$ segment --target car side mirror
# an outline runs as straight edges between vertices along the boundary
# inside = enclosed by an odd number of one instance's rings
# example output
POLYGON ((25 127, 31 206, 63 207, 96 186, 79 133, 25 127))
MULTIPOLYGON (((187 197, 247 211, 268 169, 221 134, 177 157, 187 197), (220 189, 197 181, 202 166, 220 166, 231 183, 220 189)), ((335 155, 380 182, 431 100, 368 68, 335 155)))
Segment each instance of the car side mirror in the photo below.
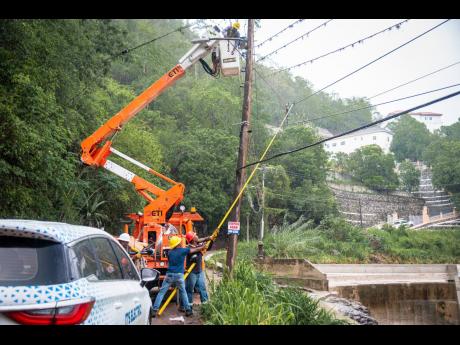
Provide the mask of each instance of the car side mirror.
POLYGON ((141 284, 143 287, 146 283, 154 281, 159 279, 160 275, 160 272, 157 270, 149 268, 142 268, 141 271, 141 284))

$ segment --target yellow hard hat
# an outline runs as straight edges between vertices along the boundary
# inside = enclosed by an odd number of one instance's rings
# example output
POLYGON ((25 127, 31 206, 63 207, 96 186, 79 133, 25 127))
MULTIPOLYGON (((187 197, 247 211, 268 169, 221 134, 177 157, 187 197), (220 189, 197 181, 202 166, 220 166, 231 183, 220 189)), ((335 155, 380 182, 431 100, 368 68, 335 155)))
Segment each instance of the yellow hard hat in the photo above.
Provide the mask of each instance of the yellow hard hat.
POLYGON ((238 22, 234 22, 236 23, 233 23, 232 27, 238 30, 240 27, 240 23, 238 22))
POLYGON ((175 248, 175 247, 181 243, 181 238, 177 236, 172 236, 169 240, 169 244, 171 249, 175 248))

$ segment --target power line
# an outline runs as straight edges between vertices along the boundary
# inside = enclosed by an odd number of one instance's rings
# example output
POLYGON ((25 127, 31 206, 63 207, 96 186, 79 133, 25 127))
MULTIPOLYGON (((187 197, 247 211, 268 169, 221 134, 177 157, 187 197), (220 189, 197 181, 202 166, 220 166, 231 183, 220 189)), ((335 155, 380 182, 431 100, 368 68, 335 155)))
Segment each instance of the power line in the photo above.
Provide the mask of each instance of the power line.
POLYGON ((390 89, 379 93, 371 97, 366 98, 369 100, 376 97, 384 94, 411 83, 424 78, 428 76, 432 75, 441 71, 447 69, 460 63, 460 61, 459 61, 452 64, 437 70, 430 73, 417 78, 407 82, 399 85, 390 89))
POLYGON ((267 42, 272 40, 274 38, 281 34, 283 32, 291 28, 295 25, 303 21, 305 19, 300 19, 292 23, 282 30, 265 40, 259 44, 254 47, 257 48, 261 46, 267 42))
MULTIPOLYGON (((263 75, 258 72, 258 69, 254 68, 253 69, 255 72, 266 84, 273 92, 276 95, 281 106, 285 106, 288 104, 286 104, 281 96, 275 88, 265 79, 263 75)), ((241 52, 236 46, 235 49, 242 58, 244 58, 244 57, 241 52)))
POLYGON ((323 139, 311 144, 295 149, 277 154, 265 159, 250 163, 237 169, 242 169, 253 165, 268 161, 281 156, 297 152, 323 143, 358 131, 375 125, 392 119, 419 109, 442 101, 456 96, 460 94, 460 90, 453 93, 431 101, 423 104, 387 117, 383 119, 378 120, 356 128, 331 137, 323 139))
POLYGON ((274 86, 269 83, 258 71, 259 70, 255 69, 254 70, 256 73, 266 84, 273 92, 276 95, 281 106, 283 106, 286 104, 281 96, 278 92, 274 87, 274 86))
POLYGON ((409 19, 406 20, 398 23, 380 31, 359 40, 342 47, 324 54, 317 57, 289 67, 274 72, 274 74, 280 73, 280 72, 288 70, 299 67, 308 63, 312 63, 317 60, 332 54, 335 53, 345 50, 345 49, 350 47, 354 47, 354 45, 363 43, 363 42, 380 34, 387 31, 391 31, 394 27, 395 28, 399 29, 400 26, 405 23, 409 21, 409 19))
POLYGON ((423 36, 442 25, 449 21, 451 19, 448 19, 433 27, 419 35, 406 42, 399 46, 384 54, 368 63, 339 79, 329 84, 321 89, 302 99, 298 101, 294 102, 294 104, 297 104, 302 102, 317 94, 322 91, 331 86, 337 83, 354 74, 368 66, 378 61, 388 55, 398 50, 419 38, 423 36))
POLYGON ((256 62, 262 61, 263 60, 269 56, 270 56, 276 53, 280 50, 286 48, 286 47, 300 39, 303 39, 306 35, 308 38, 308 35, 321 27, 326 26, 329 22, 333 20, 334 19, 330 19, 304 34, 286 44, 278 48, 259 59, 256 62))
POLYGON ((291 123, 291 125, 301 123, 310 122, 322 119, 333 117, 350 113, 361 110, 369 109, 378 106, 395 102, 415 97, 435 92, 454 87, 459 86, 460 86, 460 82, 459 84, 455 84, 448 86, 432 90, 416 94, 393 100, 380 103, 372 105, 354 109, 342 112, 332 114, 319 117, 291 123))
POLYGON ((126 54, 136 49, 140 48, 144 46, 167 36, 171 34, 179 31, 182 32, 181 30, 188 28, 202 22, 202 20, 199 20, 194 23, 185 25, 175 29, 167 33, 160 36, 154 38, 150 40, 131 48, 128 48, 117 54, 111 57, 113 58, 126 54))

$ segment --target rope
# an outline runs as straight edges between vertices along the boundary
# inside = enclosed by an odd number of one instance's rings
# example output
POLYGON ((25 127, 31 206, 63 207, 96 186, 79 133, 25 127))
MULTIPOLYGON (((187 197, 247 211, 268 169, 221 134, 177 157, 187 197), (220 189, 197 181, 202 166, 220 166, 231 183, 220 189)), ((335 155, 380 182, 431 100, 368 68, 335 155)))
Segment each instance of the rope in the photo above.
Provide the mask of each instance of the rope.
MULTIPOLYGON (((216 238, 219 233, 222 226, 230 214, 246 188, 253 177, 258 168, 259 164, 258 163, 244 184, 241 190, 231 205, 215 230, 211 236, 216 238)), ((177 291, 177 287, 175 287, 173 291, 163 305, 159 310, 158 315, 161 315, 172 299, 176 295, 177 291)), ((261 156, 259 160, 263 160, 274 141, 280 131, 278 131, 273 137, 269 143, 267 147, 261 156)), ((287 110, 285 115, 280 125, 281 129, 284 123, 287 118, 293 106, 292 104, 287 110)), ((194 268, 197 263, 193 263, 187 270, 184 275, 184 281, 194 268)), ((206 243, 203 255, 207 250, 211 242, 211 239, 206 243)))

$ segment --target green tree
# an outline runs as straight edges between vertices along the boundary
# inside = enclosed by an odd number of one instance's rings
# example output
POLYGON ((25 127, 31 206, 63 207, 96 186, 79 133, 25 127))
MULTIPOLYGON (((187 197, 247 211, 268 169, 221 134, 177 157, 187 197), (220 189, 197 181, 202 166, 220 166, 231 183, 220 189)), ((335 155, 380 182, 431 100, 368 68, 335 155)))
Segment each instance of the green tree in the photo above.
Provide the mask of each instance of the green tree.
POLYGON ((93 92, 99 88, 110 67, 109 55, 122 46, 123 35, 110 20, 2 20, 0 26, 0 111, 0 186, 2 193, 0 204, 0 216, 58 220, 62 215, 62 206, 68 204, 70 221, 78 221, 77 203, 75 199, 70 200, 68 190, 72 188, 79 173, 79 143, 85 133, 89 133, 100 115, 94 101, 93 92))
POLYGON ((450 193, 453 201, 457 208, 460 208, 460 140, 451 140, 447 138, 439 138, 432 143, 427 149, 424 155, 425 160, 432 169, 432 181, 434 186, 438 188, 444 189, 450 193))
POLYGON ((451 140, 453 140, 460 141, 460 118, 457 122, 449 126, 441 126, 440 131, 440 135, 441 137, 445 137, 451 140))
POLYGON ((401 183, 405 190, 409 192, 411 192, 417 188, 419 186, 420 182, 420 177, 421 173, 420 172, 411 161, 405 160, 400 165, 400 173, 401 183))
POLYGON ((408 115, 403 115, 397 122, 391 123, 389 127, 394 133, 393 139, 390 148, 390 150, 394 153, 396 161, 401 162, 406 159, 413 161, 417 161, 422 159, 423 150, 431 143, 431 135, 425 124, 418 121, 408 115))
POLYGON ((166 146, 164 158, 171 170, 171 176, 177 181, 185 184, 185 197, 184 202, 187 207, 195 206, 210 226, 216 226, 226 209, 230 204, 233 191, 238 145, 237 137, 227 135, 224 131, 201 128, 194 131, 183 133, 178 133, 172 138, 174 144, 166 146))
MULTIPOLYGON (((334 213, 336 209, 335 200, 331 192, 326 184, 326 177, 328 166, 328 155, 320 145, 315 147, 277 158, 274 162, 278 165, 283 166, 290 179, 290 188, 286 188, 284 192, 281 193, 281 197, 288 201, 288 206, 287 210, 288 214, 287 221, 297 219, 302 215, 307 219, 311 219, 318 223, 327 214, 334 213)), ((319 139, 313 129, 302 126, 296 126, 294 127, 289 127, 280 134, 272 149, 273 154, 314 142, 319 139)), ((281 223, 283 219, 277 218, 270 226, 281 223)))
POLYGON ((349 155, 348 164, 348 170, 353 177, 355 179, 370 188, 378 191, 389 190, 393 190, 397 188, 399 184, 398 177, 395 172, 395 164, 393 154, 385 154, 378 145, 367 145, 357 150, 349 155))

